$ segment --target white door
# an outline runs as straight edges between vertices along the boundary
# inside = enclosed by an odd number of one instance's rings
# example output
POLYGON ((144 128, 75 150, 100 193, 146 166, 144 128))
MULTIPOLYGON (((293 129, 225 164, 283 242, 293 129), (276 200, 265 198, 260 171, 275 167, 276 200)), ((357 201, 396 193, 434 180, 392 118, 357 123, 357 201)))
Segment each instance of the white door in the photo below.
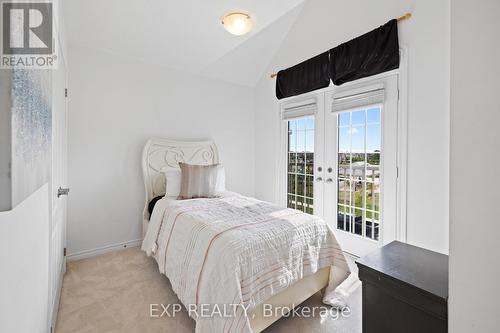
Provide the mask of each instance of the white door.
POLYGON ((281 104, 283 143, 282 149, 285 162, 282 171, 286 178, 280 197, 280 203, 286 202, 286 206, 311 214, 323 216, 323 181, 322 177, 323 173, 322 167, 323 161, 323 136, 324 122, 323 117, 324 101, 323 94, 316 94, 312 93, 281 104))
POLYGON ((396 237, 397 195, 397 125, 398 85, 397 74, 385 78, 344 85, 325 94, 325 126, 324 149, 325 153, 324 198, 324 217, 336 230, 336 236, 344 251, 361 256, 397 238, 396 237))
MULTIPOLYGON (((59 190, 67 187, 67 100, 66 96, 67 78, 67 73, 64 61, 60 61, 57 69, 53 70, 52 81, 52 103, 53 107, 52 112, 52 172, 51 195, 51 218, 50 241, 49 298, 49 309, 57 311, 58 294, 62 281, 62 277, 65 271, 65 256, 64 256, 66 240, 66 217, 67 195, 60 195, 59 190)), ((50 313, 50 319, 53 320, 56 314, 50 313)))

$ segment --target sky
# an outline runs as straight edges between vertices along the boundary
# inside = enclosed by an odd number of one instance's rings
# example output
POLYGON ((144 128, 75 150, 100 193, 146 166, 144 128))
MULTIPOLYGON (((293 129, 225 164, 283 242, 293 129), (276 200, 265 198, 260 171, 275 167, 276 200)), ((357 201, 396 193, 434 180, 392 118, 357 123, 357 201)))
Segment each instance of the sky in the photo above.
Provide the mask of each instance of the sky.
MULTIPOLYGON (((339 152, 347 152, 351 151, 350 147, 352 139, 352 152, 363 153, 364 151, 365 131, 367 140, 367 152, 369 153, 375 150, 381 150, 380 108, 377 107, 353 112, 343 112, 338 115, 339 137, 339 152)), ((295 120, 289 122, 290 129, 292 133, 290 140, 290 150, 295 151, 303 151, 314 152, 314 117, 308 117, 295 120)))

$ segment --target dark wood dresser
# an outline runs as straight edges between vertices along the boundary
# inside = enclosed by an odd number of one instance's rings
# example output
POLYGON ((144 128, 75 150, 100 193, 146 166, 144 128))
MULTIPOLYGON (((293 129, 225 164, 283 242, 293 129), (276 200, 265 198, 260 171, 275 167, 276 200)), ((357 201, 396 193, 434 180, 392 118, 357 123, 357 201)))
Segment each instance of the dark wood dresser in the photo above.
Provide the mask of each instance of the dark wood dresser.
POLYGON ((448 256, 410 245, 395 241, 383 247, 356 261, 359 271, 359 277, 362 282, 362 321, 363 333, 431 333, 435 332, 446 333, 447 329, 448 270, 448 256))

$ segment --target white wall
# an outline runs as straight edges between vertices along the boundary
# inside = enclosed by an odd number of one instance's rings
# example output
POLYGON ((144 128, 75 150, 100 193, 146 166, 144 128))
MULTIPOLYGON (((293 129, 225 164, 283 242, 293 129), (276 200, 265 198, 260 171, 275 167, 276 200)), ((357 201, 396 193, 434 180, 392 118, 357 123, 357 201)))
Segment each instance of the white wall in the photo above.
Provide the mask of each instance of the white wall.
POLYGON ((467 0, 453 0, 451 7, 451 78, 451 123, 450 220, 450 262, 449 331, 454 333, 467 332, 497 332, 500 325, 498 302, 500 295, 500 288, 497 281, 500 273, 498 254, 499 250, 498 205, 500 182, 498 175, 500 160, 500 132, 498 128, 500 121, 500 105, 498 101, 500 69, 500 45, 498 37, 500 30, 500 2, 496 0, 481 1, 481 5, 467 0), (472 177, 476 174, 476 169, 479 177, 472 177))
POLYGON ((407 12, 412 12, 412 18, 399 24, 400 43, 406 45, 409 51, 408 134, 408 174, 407 239, 409 243, 445 253, 448 251, 449 105, 449 1, 437 1, 385 0, 381 1, 339 0, 333 1, 309 0, 275 56, 267 72, 256 87, 256 197, 271 201, 275 201, 275 177, 274 162, 277 155, 279 124, 276 116, 277 101, 274 95, 275 80, 270 79, 268 75, 280 69, 288 67, 366 32, 386 22, 407 12))
POLYGON ((0 261, 1 265, 0 284, 0 332, 32 333, 41 332, 46 332, 47 327, 49 284, 48 280, 49 242, 49 217, 48 184, 46 184, 17 206, 12 211, 0 212, 0 261))
POLYGON ((141 167, 141 151, 147 139, 154 136, 189 140, 212 139, 218 144, 221 161, 226 167, 228 189, 250 195, 254 195, 254 117, 253 92, 251 88, 222 83, 217 81, 147 64, 118 55, 80 48, 70 44, 69 95, 69 179, 71 190, 68 203, 68 247, 69 254, 141 238, 141 216, 144 203, 144 191, 141 167))

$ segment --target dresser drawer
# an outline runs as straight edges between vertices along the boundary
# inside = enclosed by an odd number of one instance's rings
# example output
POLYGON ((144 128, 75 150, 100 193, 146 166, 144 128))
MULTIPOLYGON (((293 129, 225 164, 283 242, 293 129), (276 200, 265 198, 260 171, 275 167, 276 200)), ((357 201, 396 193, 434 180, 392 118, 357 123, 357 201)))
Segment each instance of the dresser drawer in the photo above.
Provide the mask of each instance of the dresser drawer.
POLYGON ((382 289, 369 283, 363 282, 362 291, 363 295, 362 304, 363 317, 362 321, 363 333, 447 333, 447 320, 439 318, 410 304, 403 301, 386 292, 382 289))
POLYGON ((391 297, 404 303, 409 304, 418 309, 438 318, 445 320, 447 319, 447 305, 445 301, 435 296, 403 282, 371 269, 359 265, 359 277, 363 284, 370 285, 370 288, 378 289, 391 297))
POLYGON ((359 277, 362 282, 362 301, 363 333, 422 333, 447 333, 447 309, 448 263, 447 256, 399 242, 393 242, 369 255, 358 260, 359 277))

